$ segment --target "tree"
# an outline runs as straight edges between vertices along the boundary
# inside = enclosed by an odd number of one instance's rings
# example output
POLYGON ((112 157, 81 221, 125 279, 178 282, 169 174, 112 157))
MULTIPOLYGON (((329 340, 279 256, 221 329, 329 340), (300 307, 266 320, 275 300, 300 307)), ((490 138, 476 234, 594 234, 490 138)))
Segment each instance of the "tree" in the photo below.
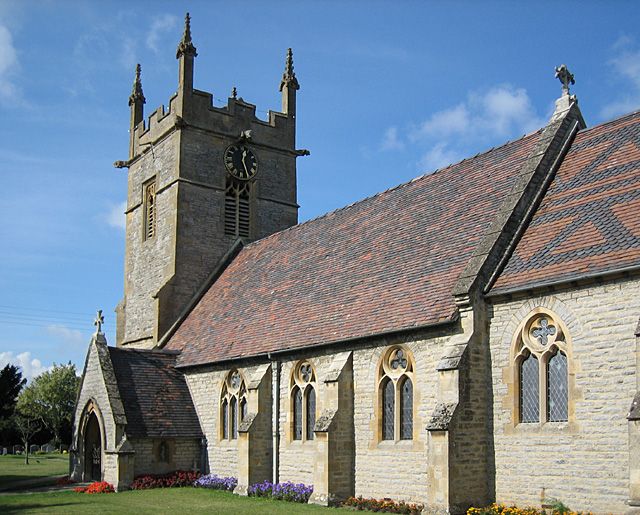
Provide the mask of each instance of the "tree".
POLYGON ((17 400, 19 394, 26 382, 26 379, 22 377, 20 369, 16 365, 7 364, 0 372, 0 419, 5 419, 9 417, 13 414, 17 400))
POLYGON ((70 424, 72 420, 79 380, 76 374, 75 366, 69 362, 67 365, 54 365, 52 369, 43 373, 34 379, 25 390, 30 390, 29 396, 33 396, 34 409, 33 413, 54 436, 54 445, 59 446, 61 442, 60 436, 66 425, 70 424))
POLYGON ((29 443, 33 437, 41 428, 41 424, 40 409, 37 402, 35 390, 32 383, 23 390, 18 397, 15 414, 12 418, 14 424, 21 436, 21 439, 25 449, 25 464, 29 465, 29 443))
POLYGON ((0 372, 0 441, 4 442, 10 439, 15 430, 13 416, 18 396, 26 382, 26 379, 22 377, 20 369, 16 365, 7 364, 0 372))

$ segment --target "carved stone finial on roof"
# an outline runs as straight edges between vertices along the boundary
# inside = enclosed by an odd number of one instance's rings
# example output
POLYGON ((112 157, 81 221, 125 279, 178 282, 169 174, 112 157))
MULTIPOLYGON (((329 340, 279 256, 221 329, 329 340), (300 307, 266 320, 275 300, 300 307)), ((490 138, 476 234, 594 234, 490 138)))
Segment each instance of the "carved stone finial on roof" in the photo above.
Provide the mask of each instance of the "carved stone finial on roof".
POLYGON ((192 40, 190 24, 190 16, 187 11, 185 18, 185 26, 183 35, 182 39, 179 44, 177 49, 176 58, 180 58, 183 54, 184 55, 195 57, 197 56, 196 48, 193 44, 192 40))
POLYGON ((232 95, 231 95, 233 99, 237 99, 237 88, 234 86, 232 89, 232 95))
POLYGON ((98 310, 96 314, 96 318, 94 322, 94 326, 96 326, 96 330, 95 335, 103 335, 102 328, 103 323, 104 325, 104 317, 102 314, 102 310, 98 310))
POLYGON ((129 104, 130 106, 137 102, 146 103, 146 100, 143 93, 141 79, 141 65, 138 63, 136 66, 135 76, 132 89, 132 92, 129 98, 129 104))
POLYGON ((286 61, 285 64, 285 68, 280 86, 280 91, 282 91, 285 86, 290 87, 298 91, 300 88, 299 84, 295 75, 293 61, 293 55, 292 50, 290 47, 287 51, 286 61))
POLYGON ((570 73, 566 65, 563 64, 555 68, 555 77, 559 79, 562 84, 562 89, 563 95, 569 95, 569 86, 575 84, 574 75, 570 73))

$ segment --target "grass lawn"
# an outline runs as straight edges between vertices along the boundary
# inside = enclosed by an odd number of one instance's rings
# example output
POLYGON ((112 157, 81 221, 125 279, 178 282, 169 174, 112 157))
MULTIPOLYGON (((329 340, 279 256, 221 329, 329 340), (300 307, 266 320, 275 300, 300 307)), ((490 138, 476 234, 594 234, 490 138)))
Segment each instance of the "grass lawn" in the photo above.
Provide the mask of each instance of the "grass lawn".
POLYGON ((24 460, 24 456, 18 455, 10 455, 0 456, 0 488, 2 488, 18 482, 31 479, 65 475, 68 474, 69 466, 69 458, 68 454, 49 453, 51 454, 33 455, 29 455, 29 465, 25 465, 24 460))
POLYGON ((68 492, 4 495, 0 495, 0 512, 4 515, 18 513, 80 513, 103 514, 107 513, 162 514, 186 513, 190 515, 197 514, 292 514, 348 513, 348 510, 339 510, 311 505, 259 498, 240 497, 229 492, 187 487, 181 488, 154 489, 139 491, 130 491, 112 494, 88 494, 68 492))

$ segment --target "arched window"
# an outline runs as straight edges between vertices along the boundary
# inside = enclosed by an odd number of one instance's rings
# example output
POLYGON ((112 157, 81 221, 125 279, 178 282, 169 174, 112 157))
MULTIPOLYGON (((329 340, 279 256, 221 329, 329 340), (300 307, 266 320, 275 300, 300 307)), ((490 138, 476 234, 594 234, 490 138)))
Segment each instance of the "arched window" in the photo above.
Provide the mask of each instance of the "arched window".
POLYGON ((299 387, 295 386, 293 392, 293 407, 294 429, 294 440, 302 440, 303 415, 302 411, 302 392, 299 387))
POLYGON ((518 388, 517 403, 517 420, 522 423, 561 422, 568 420, 569 402, 568 373, 569 363, 567 358, 568 354, 567 333, 565 326, 554 313, 542 308, 537 308, 521 323, 516 333, 513 357, 517 374, 516 383, 518 388))
POLYGON ((395 414, 395 396, 394 385, 390 378, 385 378, 385 383, 382 389, 383 391, 383 431, 382 440, 394 440, 395 438, 394 424, 395 414))
POLYGON ((247 408, 246 389, 244 380, 237 370, 233 370, 228 375, 223 385, 221 395, 220 438, 223 439, 233 440, 237 439, 239 423, 247 416, 247 408))
POLYGON ((381 440, 413 440, 413 360, 407 350, 401 347, 396 346, 389 349, 384 355, 379 368, 379 379, 378 383, 379 399, 379 427, 381 440))
POLYGON ((559 350, 555 355, 551 356, 547 365, 547 421, 564 421, 568 420, 568 371, 566 355, 559 350))
POLYGON ((144 193, 144 241, 154 237, 156 232, 156 179, 154 178, 143 185, 144 193))
POLYGON ((532 353, 520 362, 520 422, 539 422, 539 372, 538 359, 532 353))
POLYGON ((411 379, 407 377, 404 377, 400 391, 400 429, 401 431, 400 438, 404 440, 409 440, 413 438, 413 388, 411 379))
POLYGON ((306 437, 309 441, 314 439, 314 433, 316 405, 315 392, 314 388, 312 386, 308 386, 305 393, 306 393, 306 437))
POLYGON ((250 193, 251 183, 247 181, 241 181, 228 177, 227 179, 225 197, 225 211, 224 222, 225 234, 232 236, 249 237, 250 233, 250 193))
POLYGON ((312 366, 309 362, 305 361, 294 367, 291 382, 291 395, 292 407, 291 411, 292 421, 292 439, 305 441, 314 439, 314 429, 316 418, 316 403, 315 380, 315 373, 312 366))

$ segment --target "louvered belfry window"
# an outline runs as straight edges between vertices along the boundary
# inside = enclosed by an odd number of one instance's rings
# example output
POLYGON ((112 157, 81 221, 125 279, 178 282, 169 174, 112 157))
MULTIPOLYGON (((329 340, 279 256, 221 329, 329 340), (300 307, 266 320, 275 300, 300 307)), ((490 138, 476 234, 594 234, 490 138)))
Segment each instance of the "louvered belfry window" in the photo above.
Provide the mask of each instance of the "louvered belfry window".
POLYGON ((154 237, 156 232, 156 220, 157 216, 156 199, 156 180, 154 179, 144 186, 144 239, 147 240, 154 237))
POLYGON ((248 182, 238 181, 228 176, 226 185, 225 200, 224 229, 226 235, 241 237, 249 237, 250 233, 250 220, 251 216, 250 209, 250 193, 251 184, 248 182))

